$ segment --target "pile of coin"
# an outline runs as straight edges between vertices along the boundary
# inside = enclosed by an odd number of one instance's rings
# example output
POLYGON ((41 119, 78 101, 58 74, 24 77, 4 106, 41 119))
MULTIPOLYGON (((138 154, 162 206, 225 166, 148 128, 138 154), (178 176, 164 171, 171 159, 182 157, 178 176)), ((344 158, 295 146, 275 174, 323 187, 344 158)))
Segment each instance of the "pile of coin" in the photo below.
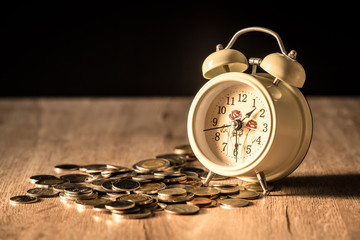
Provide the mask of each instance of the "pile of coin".
MULTIPOLYGON (((174 153, 158 155, 154 158, 142 160, 133 165, 132 168, 110 164, 94 164, 79 166, 75 164, 62 164, 54 167, 55 172, 62 175, 58 177, 51 175, 38 175, 30 177, 30 182, 36 186, 28 190, 26 195, 15 196, 9 199, 11 204, 35 203, 41 198, 58 196, 62 202, 74 204, 81 209, 93 209, 94 211, 111 213, 115 218, 126 219, 134 219, 150 217, 156 211, 163 211, 170 214, 186 215, 199 213, 200 209, 219 206, 226 209, 237 208, 247 206, 250 200, 258 198, 262 190, 259 184, 250 184, 244 187, 234 183, 222 184, 214 184, 208 187, 201 186, 207 174, 202 168, 187 166, 193 161, 197 160, 188 144, 174 147, 174 153)), ((228 178, 217 174, 212 180, 223 180, 228 178)))

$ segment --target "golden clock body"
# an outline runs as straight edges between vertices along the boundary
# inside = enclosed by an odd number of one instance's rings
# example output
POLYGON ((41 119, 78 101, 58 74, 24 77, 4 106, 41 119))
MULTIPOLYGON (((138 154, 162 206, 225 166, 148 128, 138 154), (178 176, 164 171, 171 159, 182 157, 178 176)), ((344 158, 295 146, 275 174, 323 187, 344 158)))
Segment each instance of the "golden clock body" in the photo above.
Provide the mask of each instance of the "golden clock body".
POLYGON ((226 176, 238 177, 246 181, 253 182, 258 182, 256 174, 262 172, 266 177, 266 181, 275 181, 283 178, 287 176, 297 168, 305 157, 311 143, 313 125, 311 112, 308 104, 305 98, 299 90, 283 81, 276 85, 273 84, 273 78, 267 74, 261 74, 252 75, 244 73, 234 72, 229 72, 218 75, 206 83, 199 91, 195 97, 190 108, 188 118, 188 133, 189 141, 194 153, 201 163, 212 172, 226 176), (244 164, 230 164, 223 161, 214 152, 214 148, 210 145, 206 139, 207 132, 204 132, 205 125, 205 117, 213 99, 226 89, 236 88, 240 84, 255 89, 256 94, 265 101, 264 105, 268 106, 270 120, 271 124, 266 142, 256 158, 251 162, 244 164))

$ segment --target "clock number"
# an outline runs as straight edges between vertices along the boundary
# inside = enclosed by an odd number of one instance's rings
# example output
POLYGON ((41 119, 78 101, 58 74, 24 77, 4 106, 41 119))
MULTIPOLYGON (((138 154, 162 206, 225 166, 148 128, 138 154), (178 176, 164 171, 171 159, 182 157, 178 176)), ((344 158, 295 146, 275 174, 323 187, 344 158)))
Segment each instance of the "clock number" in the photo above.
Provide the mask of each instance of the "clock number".
POLYGON ((227 144, 229 143, 226 142, 221 143, 223 144, 223 150, 224 152, 227 147, 227 144))
POLYGON ((215 135, 215 141, 219 141, 220 139, 220 132, 216 132, 215 135))
POLYGON ((251 107, 256 108, 255 104, 256 100, 257 99, 253 99, 253 106, 251 107))
POLYGON ((225 114, 226 112, 226 107, 224 106, 218 106, 218 114, 225 114))
POLYGON ((258 143, 259 146, 261 143, 261 136, 260 136, 254 141, 258 143))
POLYGON ((234 148, 233 155, 236 156, 238 155, 238 148, 234 148))
POLYGON ((246 154, 250 154, 251 152, 251 146, 253 145, 247 145, 246 152, 246 154))
POLYGON ((260 116, 258 116, 264 118, 265 116, 265 109, 260 109, 260 116))
POLYGON ((213 118, 212 122, 213 126, 216 126, 218 122, 218 119, 217 118, 213 118))
POLYGON ((234 105, 234 97, 229 98, 231 97, 227 97, 227 105, 234 105), (230 104, 230 102, 231 102, 231 103, 230 104))
POLYGON ((266 123, 264 123, 263 126, 264 127, 263 132, 267 132, 268 130, 268 124, 266 123))
POLYGON ((238 94, 239 97, 238 102, 247 102, 247 94, 238 94))

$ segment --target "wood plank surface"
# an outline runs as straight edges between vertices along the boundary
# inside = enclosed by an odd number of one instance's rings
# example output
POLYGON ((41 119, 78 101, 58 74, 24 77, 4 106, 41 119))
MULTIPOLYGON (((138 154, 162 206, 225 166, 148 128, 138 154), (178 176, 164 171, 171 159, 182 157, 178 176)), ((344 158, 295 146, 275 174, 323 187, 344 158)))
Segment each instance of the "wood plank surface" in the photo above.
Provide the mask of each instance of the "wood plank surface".
MULTIPOLYGON (((152 157, 158 154, 172 152, 174 146, 187 143, 186 120, 192 98, 129 98, 107 99, 76 98, 70 99, 0 99, 0 239, 182 239, 355 239, 360 238, 360 97, 309 97, 314 120, 314 132, 312 144, 307 157, 297 170, 288 177, 275 185, 275 189, 270 196, 251 201, 251 206, 239 209, 229 210, 218 207, 201 210, 198 215, 188 216, 177 216, 159 212, 149 219, 115 221, 111 215, 95 212, 91 210, 78 211, 75 206, 62 203, 59 198, 47 198, 33 204, 15 206, 8 203, 11 196, 23 194, 34 185, 29 182, 29 176, 40 174, 55 174, 53 167, 58 164, 65 163, 87 164, 92 163, 111 163, 130 167, 140 160, 152 157)), ((238 178, 222 181, 242 183, 238 178)))

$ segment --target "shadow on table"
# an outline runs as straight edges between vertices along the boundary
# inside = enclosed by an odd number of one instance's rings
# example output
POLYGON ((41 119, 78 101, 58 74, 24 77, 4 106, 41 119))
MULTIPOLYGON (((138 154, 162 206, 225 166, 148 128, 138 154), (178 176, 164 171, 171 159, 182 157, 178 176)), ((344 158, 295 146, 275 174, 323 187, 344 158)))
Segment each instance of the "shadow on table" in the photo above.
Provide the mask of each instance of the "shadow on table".
MULTIPOLYGON (((283 195, 292 196, 296 195, 301 196, 312 196, 335 197, 343 198, 352 197, 360 197, 360 174, 349 174, 345 175, 334 175, 312 176, 300 176, 288 177, 274 185, 285 194, 283 195)), ((274 193, 270 195, 276 196, 278 195, 275 191, 274 193)))

